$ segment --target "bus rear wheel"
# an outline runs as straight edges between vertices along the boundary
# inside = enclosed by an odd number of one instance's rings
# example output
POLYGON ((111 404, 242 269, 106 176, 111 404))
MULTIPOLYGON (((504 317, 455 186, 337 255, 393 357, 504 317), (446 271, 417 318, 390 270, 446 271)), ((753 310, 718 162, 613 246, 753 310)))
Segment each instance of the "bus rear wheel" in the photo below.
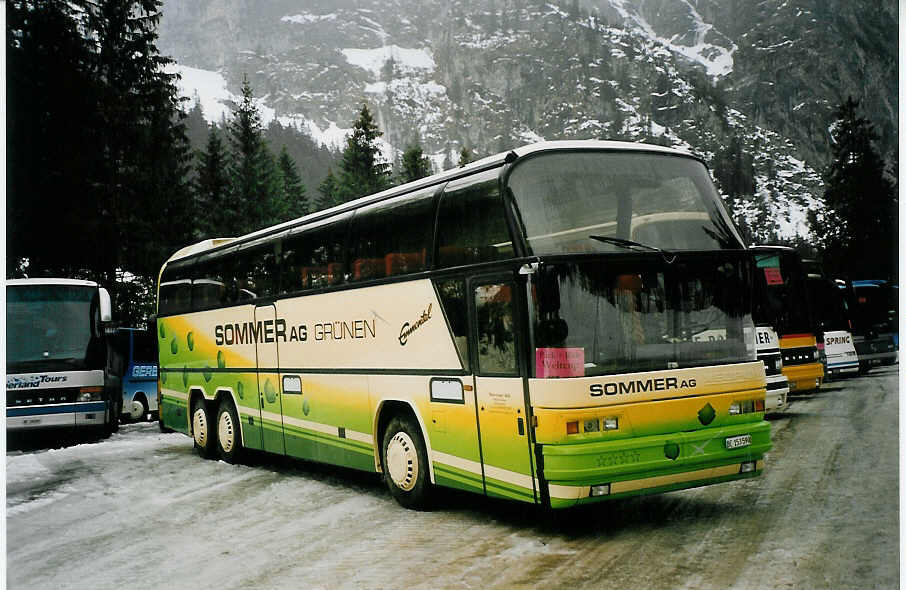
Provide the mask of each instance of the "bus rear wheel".
POLYGON ((382 442, 382 462, 384 479, 391 493, 398 503, 404 507, 412 509, 426 509, 429 505, 431 486, 428 471, 427 451, 420 430, 412 418, 405 416, 395 416, 390 421, 384 432, 382 442))
POLYGON ((212 419, 207 405, 203 399, 199 397, 193 402, 192 423, 192 432, 194 443, 194 447, 201 457, 208 459, 213 459, 216 453, 216 431, 212 429, 212 419))
POLYGON ((240 428, 240 424, 235 406, 229 398, 224 398, 219 405, 217 415, 217 450, 221 459, 227 463, 232 464, 237 462, 241 454, 242 449, 240 428))
POLYGON ((131 403, 129 417, 133 421, 145 421, 148 413, 148 404, 143 394, 139 393, 133 399, 131 403))

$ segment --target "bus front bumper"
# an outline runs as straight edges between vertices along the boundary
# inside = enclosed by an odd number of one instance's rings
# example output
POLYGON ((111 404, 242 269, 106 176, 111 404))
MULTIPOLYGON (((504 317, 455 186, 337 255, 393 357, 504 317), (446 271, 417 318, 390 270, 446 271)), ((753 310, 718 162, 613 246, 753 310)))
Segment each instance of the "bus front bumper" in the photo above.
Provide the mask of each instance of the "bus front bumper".
POLYGON ((836 355, 827 357, 827 367, 826 372, 828 377, 839 377, 858 374, 859 368, 859 361, 854 352, 852 355, 836 355))
POLYGON ((670 491, 760 475, 764 466, 764 455, 771 447, 769 423, 761 421, 671 434, 576 444, 542 444, 543 472, 547 483, 551 508, 560 508, 618 498, 670 491), (746 435, 751 437, 750 445, 727 450, 727 440, 746 435))
POLYGON ((106 423, 107 403, 102 401, 16 407, 7 409, 6 427, 8 432, 47 428, 81 427, 102 426, 106 423))
POLYGON ((819 362, 799 365, 784 365, 782 371, 789 381, 789 388, 791 392, 803 392, 817 389, 821 386, 824 376, 824 370, 823 365, 819 362))
POLYGON ((767 380, 765 400, 765 414, 783 411, 787 408, 787 398, 789 391, 789 384, 787 378, 782 374, 767 376, 767 380))

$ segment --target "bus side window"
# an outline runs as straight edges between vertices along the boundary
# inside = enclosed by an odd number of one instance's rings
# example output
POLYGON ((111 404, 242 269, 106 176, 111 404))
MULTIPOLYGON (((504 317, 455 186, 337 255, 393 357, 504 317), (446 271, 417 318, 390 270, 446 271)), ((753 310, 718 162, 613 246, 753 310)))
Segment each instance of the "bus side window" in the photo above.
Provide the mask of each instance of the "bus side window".
POLYGON ((237 296, 239 301, 271 296, 275 294, 277 287, 277 268, 278 252, 281 246, 281 241, 254 246, 244 250, 240 250, 237 254, 236 275, 238 292, 237 296))
POLYGON ((159 290, 159 307, 158 314, 163 315, 180 314, 191 310, 191 285, 192 269, 189 264, 167 266, 162 274, 159 290))
POLYGON ((435 268, 445 268, 511 258, 515 253, 505 218, 504 205, 499 191, 497 178, 499 170, 495 169, 458 181, 451 182, 445 189, 439 207, 437 230, 437 243, 438 247, 435 268))
POLYGON ((237 301, 235 274, 235 256, 220 254, 212 258, 201 257, 197 263, 195 277, 193 284, 193 310, 209 308, 213 306, 229 305, 237 301))
POLYGON ((424 271, 427 267, 427 254, 432 238, 434 211, 433 204, 437 187, 430 187, 421 191, 364 207, 356 212, 352 222, 350 245, 351 274, 350 281, 359 281, 424 271))
POLYGON ((467 302, 463 278, 437 281, 436 286, 445 315, 464 369, 468 371, 470 366, 468 339, 467 302))
POLYGON ((331 220, 321 225, 303 229, 283 240, 280 289, 281 294, 322 288, 345 283, 344 244, 349 214, 331 220))

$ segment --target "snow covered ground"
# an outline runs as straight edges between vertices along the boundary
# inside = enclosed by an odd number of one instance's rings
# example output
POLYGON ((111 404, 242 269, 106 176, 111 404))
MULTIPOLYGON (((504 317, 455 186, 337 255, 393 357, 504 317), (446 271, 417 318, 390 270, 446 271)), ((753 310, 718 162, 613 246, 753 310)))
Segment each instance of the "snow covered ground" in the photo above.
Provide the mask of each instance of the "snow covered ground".
POLYGON ((443 494, 438 510, 416 513, 397 506, 376 476, 276 458, 259 458, 243 466, 203 460, 194 454, 188 436, 160 433, 155 423, 126 425, 108 440, 60 449, 7 453, 7 582, 10 589, 112 588, 618 588, 891 588, 898 582, 897 366, 849 380, 827 384, 816 394, 794 397, 789 411, 772 421, 773 448, 763 478, 599 505, 591 509, 557 514, 550 522, 534 507, 451 492, 443 494))

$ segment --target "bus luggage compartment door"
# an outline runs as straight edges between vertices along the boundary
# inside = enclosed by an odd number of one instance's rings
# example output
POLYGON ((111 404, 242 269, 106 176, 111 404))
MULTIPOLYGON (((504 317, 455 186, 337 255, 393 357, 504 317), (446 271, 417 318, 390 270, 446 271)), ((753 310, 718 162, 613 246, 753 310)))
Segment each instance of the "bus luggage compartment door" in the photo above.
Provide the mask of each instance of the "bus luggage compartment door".
POLYGON ((276 309, 274 304, 255 308, 255 325, 260 322, 262 326, 261 335, 256 345, 258 394, 262 429, 263 447, 265 451, 280 454, 285 454, 282 414, 282 405, 279 378, 279 359, 276 332, 276 309))

